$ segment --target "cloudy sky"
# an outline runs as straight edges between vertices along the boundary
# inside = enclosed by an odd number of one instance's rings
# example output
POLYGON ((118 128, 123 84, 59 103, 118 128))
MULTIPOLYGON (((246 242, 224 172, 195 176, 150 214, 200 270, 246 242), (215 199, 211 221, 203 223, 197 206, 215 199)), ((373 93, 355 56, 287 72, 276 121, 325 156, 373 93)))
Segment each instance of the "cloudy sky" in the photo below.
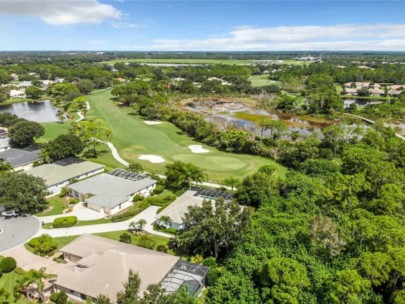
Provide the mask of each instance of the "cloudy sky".
POLYGON ((298 1, 274 1, 270 0, 254 1, 245 0, 233 1, 221 1, 207 0, 203 1, 187 0, 180 1, 126 0, 0 0, 0 50, 168 50, 172 51, 185 50, 236 50, 368 50, 405 51, 405 1, 374 0, 298 1))

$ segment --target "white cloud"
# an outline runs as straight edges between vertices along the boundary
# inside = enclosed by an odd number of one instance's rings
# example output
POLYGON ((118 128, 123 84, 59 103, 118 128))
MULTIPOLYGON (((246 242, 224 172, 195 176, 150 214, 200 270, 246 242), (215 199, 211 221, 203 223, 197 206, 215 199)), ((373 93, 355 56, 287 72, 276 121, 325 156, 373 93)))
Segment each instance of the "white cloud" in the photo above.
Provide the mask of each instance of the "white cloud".
POLYGON ((147 47, 143 46, 137 46, 133 49, 168 50, 385 50, 402 51, 405 47, 405 24, 384 24, 364 25, 342 24, 341 25, 323 26, 282 26, 266 28, 258 28, 246 26, 236 28, 226 35, 217 37, 210 36, 204 39, 186 39, 182 40, 170 39, 158 39, 154 40, 152 46, 147 47))
POLYGON ((98 24, 107 19, 120 19, 122 13, 111 5, 101 3, 97 0, 0 0, 0 15, 11 14, 39 17, 46 23, 54 25, 66 25, 82 23, 98 24))
POLYGON ((131 29, 138 29, 144 27, 138 24, 123 22, 114 22, 112 25, 113 28, 120 29, 124 28, 131 29))

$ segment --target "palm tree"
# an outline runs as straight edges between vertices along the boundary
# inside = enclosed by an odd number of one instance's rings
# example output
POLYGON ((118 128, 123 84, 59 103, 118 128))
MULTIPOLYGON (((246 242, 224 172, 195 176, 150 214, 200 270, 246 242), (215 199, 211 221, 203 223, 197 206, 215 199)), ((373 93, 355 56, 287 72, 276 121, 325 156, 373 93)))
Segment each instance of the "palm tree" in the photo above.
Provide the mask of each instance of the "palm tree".
POLYGON ((38 296, 41 303, 45 302, 44 301, 44 284, 45 286, 44 280, 57 277, 53 274, 47 274, 45 269, 47 268, 43 267, 38 270, 32 269, 25 273, 22 278, 17 281, 16 290, 20 292, 24 292, 27 298, 30 298, 30 295, 33 289, 38 292, 38 296))
POLYGON ((144 219, 141 219, 135 222, 131 222, 129 225, 130 228, 134 230, 141 231, 147 223, 148 222, 144 219))
POLYGON ((171 222, 171 218, 168 216, 161 216, 159 219, 159 223, 160 225, 165 227, 166 228, 170 227, 171 222))

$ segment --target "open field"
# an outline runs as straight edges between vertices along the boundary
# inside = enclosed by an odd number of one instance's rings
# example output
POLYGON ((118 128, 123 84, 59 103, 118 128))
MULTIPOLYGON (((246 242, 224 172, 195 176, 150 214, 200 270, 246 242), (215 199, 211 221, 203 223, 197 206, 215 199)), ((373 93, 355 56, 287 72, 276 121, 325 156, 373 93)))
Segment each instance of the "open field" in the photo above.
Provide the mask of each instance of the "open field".
MULTIPOLYGON (((138 59, 120 59, 101 62, 108 64, 113 64, 119 62, 128 62, 143 63, 160 64, 158 63, 165 64, 217 64, 240 65, 250 65, 252 60, 242 60, 220 59, 185 59, 187 58, 181 59, 153 59, 142 58, 138 59)), ((302 65, 306 63, 303 61, 291 60, 283 60, 283 64, 296 65, 302 65)), ((277 62, 274 60, 275 64, 277 62)))
POLYGON ((203 148, 208 149, 210 152, 206 154, 193 154, 188 147, 191 145, 199 145, 200 143, 182 134, 180 130, 170 123, 164 122, 159 125, 148 125, 140 118, 130 114, 131 110, 129 108, 117 106, 111 99, 110 89, 89 94, 89 101, 91 108, 87 116, 89 119, 100 118, 104 119, 112 130, 113 136, 112 141, 117 148, 121 156, 128 161, 137 161, 141 163, 147 171, 155 173, 164 173, 165 169, 165 164, 178 160, 195 164, 200 167, 207 173, 209 181, 213 181, 218 182, 230 176, 241 178, 253 173, 259 167, 265 165, 274 165, 278 167, 278 171, 281 175, 285 174, 286 169, 270 159, 255 156, 222 152, 214 148, 203 145, 203 148), (147 161, 138 160, 139 155, 157 155, 162 157, 167 161, 164 163, 157 163, 153 164, 147 161))
POLYGON ((249 79, 251 82, 253 87, 260 87, 264 86, 273 85, 279 86, 282 84, 278 81, 270 80, 268 76, 269 75, 254 75, 249 78, 249 79))

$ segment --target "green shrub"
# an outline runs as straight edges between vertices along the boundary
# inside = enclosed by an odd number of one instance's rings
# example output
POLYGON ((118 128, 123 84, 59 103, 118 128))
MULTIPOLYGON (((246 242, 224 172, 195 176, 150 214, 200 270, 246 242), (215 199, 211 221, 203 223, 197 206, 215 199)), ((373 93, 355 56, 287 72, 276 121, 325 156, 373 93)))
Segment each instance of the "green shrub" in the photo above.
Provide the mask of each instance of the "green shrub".
POLYGON ((43 256, 47 255, 50 256, 54 254, 54 252, 57 248, 57 242, 53 240, 51 236, 45 234, 33 239, 27 244, 34 249, 34 253, 43 256))
POLYGON ((119 238, 119 241, 125 243, 129 244, 132 243, 132 239, 131 235, 125 232, 126 233, 121 234, 119 238))
POLYGON ((140 238, 137 244, 137 246, 138 246, 149 249, 153 249, 155 245, 155 241, 148 236, 149 235, 143 234, 140 238))
POLYGON ((217 282, 220 277, 221 277, 222 273, 222 269, 220 268, 211 268, 207 274, 207 285, 210 286, 214 286, 217 282))
POLYGON ((153 190, 153 194, 155 195, 162 194, 164 191, 164 187, 161 185, 157 185, 155 189, 153 190))
POLYGON ((217 267, 217 262, 215 258, 213 257, 209 257, 205 259, 204 258, 203 264, 204 266, 213 267, 217 267))
POLYGON ((3 259, 2 259, 0 263, 0 267, 3 273, 8 273, 12 271, 16 268, 17 264, 15 259, 11 257, 7 257, 3 259))
POLYGON ((52 293, 50 296, 50 301, 54 302, 55 303, 58 297, 59 293, 55 292, 56 293, 52 293))
POLYGON ((3 273, 2 274, 2 269, 0 267, 0 279, 2 277, 3 273))
POLYGON ((133 199, 133 202, 137 202, 145 200, 144 199, 144 197, 142 195, 136 194, 133 199))
POLYGON ((133 217, 141 212, 150 206, 150 204, 149 202, 145 200, 146 201, 139 202, 135 204, 131 207, 124 211, 113 216, 112 215, 111 221, 114 222, 118 222, 127 220, 133 217))
POLYGON ((70 204, 71 204, 75 205, 79 203, 79 200, 75 198, 70 198, 70 204))
POLYGON ((75 216, 67 216, 65 217, 56 218, 53 222, 53 227, 56 228, 62 228, 71 227, 77 224, 77 217, 75 216))
POLYGON ((160 252, 167 253, 168 251, 168 247, 165 245, 161 244, 157 246, 156 250, 160 252))

